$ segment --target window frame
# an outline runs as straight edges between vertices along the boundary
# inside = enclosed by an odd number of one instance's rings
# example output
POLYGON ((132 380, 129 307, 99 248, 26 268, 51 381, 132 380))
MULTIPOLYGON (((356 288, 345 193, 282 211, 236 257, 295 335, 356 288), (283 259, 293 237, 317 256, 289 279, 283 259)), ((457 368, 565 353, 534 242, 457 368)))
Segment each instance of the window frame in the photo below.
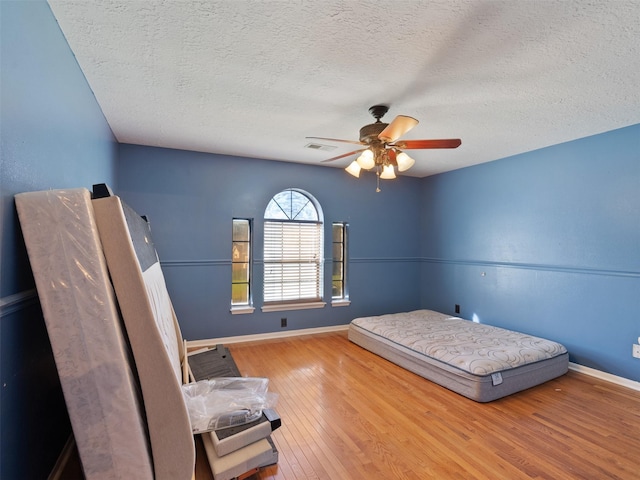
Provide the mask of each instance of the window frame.
POLYGON ((332 222, 332 273, 331 278, 332 296, 331 298, 332 306, 346 306, 350 305, 349 291, 348 286, 348 222, 332 222), (341 264, 341 275, 339 280, 342 284, 341 293, 339 296, 334 295, 333 289, 335 278, 335 264, 341 264), (334 229, 339 226, 341 230, 341 240, 336 241, 334 229), (336 246, 339 246, 340 252, 340 260, 336 260, 335 253, 336 246))
POLYGON ((322 308, 327 304, 323 301, 324 293, 324 222, 320 205, 312 195, 305 191, 293 188, 289 188, 279 192, 271 198, 265 209, 264 218, 263 259, 263 312, 318 308, 322 308), (300 276, 297 283, 290 283, 288 289, 285 278, 297 268, 303 272, 312 273, 308 278, 316 277, 313 282, 300 282, 300 276), (309 238, 311 242, 305 246, 297 242, 283 242, 287 231, 309 238), (306 290, 304 283, 316 292, 310 296, 291 297, 295 289, 306 290), (301 209, 294 210, 294 203, 300 200, 300 196, 306 198, 301 209), (310 213, 308 206, 313 207, 316 219, 309 219, 310 213), (280 299, 273 293, 273 286, 280 289, 280 299), (310 225, 315 226, 315 232, 307 237, 310 225), (271 276, 269 270, 272 265, 277 272, 271 276), (269 211, 277 211, 277 217, 269 215, 269 211), (280 275, 280 283, 272 281, 280 275), (298 214, 302 214, 302 219, 297 219, 298 214), (311 269, 304 268, 313 265, 311 269), (312 246, 316 248, 308 250, 312 246))
POLYGON ((252 219, 246 218, 240 218, 234 217, 232 220, 232 238, 231 275, 231 290, 232 288, 230 311, 233 314, 244 314, 253 313, 255 309, 253 305, 253 223, 252 219), (234 303, 233 296, 233 291, 234 285, 247 284, 247 303, 234 303), (233 252, 239 242, 247 244, 248 252, 247 257, 247 261, 235 261, 233 252), (234 265, 239 264, 247 264, 247 281, 240 282, 234 281, 234 265), (248 238, 245 240, 239 240, 235 238, 234 234, 236 222, 246 222, 248 231, 248 238))

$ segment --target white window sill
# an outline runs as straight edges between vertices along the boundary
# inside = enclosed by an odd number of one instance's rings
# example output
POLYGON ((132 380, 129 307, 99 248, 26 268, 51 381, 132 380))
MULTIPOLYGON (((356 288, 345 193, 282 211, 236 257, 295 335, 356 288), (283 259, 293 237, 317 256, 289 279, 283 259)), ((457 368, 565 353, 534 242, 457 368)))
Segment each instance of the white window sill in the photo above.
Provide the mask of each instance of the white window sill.
POLYGON ((316 302, 293 303, 279 304, 270 304, 262 306, 262 312, 288 311, 292 310, 313 309, 324 308, 326 304, 325 302, 320 301, 316 302))
POLYGON ((255 308, 251 306, 237 306, 235 307, 231 307, 230 311, 232 315, 243 314, 250 314, 254 312, 255 308))
POLYGON ((349 306, 351 302, 347 299, 339 299, 331 302, 332 307, 342 307, 349 306))

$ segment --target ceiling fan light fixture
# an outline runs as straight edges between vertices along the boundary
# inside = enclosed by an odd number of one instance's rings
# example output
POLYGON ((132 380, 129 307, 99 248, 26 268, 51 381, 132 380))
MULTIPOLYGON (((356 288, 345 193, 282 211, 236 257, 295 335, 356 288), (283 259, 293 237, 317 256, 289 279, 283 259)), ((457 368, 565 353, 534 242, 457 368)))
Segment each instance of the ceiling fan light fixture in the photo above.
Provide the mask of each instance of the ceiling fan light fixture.
MULTIPOLYGON (((380 191, 379 184, 381 179, 396 179, 396 166, 398 173, 408 170, 415 164, 415 160, 402 151, 406 149, 445 149, 456 148, 461 145, 461 139, 444 139, 400 140, 402 136, 418 124, 418 119, 400 114, 391 123, 385 123, 380 120, 389 109, 388 105, 373 105, 369 110, 376 122, 361 127, 359 141, 322 137, 305 137, 309 139, 354 144, 361 146, 356 150, 321 161, 326 162, 334 161, 360 154, 345 170, 358 179, 362 169, 375 172, 377 185, 376 192, 380 191)), ((321 144, 308 144, 309 148, 321 149, 321 144)))
POLYGON ((375 163, 374 156, 373 152, 369 149, 365 149, 361 154, 356 160, 357 164, 362 168, 368 170, 374 167, 375 163))
POLYGON ((396 160, 399 172, 403 172, 409 169, 415 164, 415 160, 408 155, 404 152, 401 152, 396 155, 396 160))
POLYGON ((395 179, 396 177, 393 166, 389 164, 383 166, 382 172, 380 174, 380 178, 383 179, 395 179))
POLYGON ((357 161, 355 159, 349 166, 344 169, 350 174, 357 178, 359 178, 361 168, 357 161))

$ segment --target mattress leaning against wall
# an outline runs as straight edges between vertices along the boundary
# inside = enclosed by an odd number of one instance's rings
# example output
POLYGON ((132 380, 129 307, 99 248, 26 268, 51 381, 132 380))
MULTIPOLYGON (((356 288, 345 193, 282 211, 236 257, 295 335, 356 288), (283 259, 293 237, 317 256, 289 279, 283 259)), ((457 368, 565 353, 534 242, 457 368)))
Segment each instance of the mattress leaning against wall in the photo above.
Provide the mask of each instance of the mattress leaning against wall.
MULTIPOLYGON (((180 364, 185 355, 180 329, 165 282, 158 256, 154 246, 149 223, 116 196, 104 185, 95 185, 93 203, 97 222, 112 280, 129 334, 141 381, 149 423, 152 448, 155 460, 157 443, 171 438, 171 445, 175 451, 186 449, 188 443, 193 444, 193 438, 187 442, 184 432, 185 426, 190 437, 191 429, 188 414, 185 418, 181 413, 186 407, 180 389, 176 395, 174 389, 181 378, 180 364), (164 379, 162 383, 146 384, 145 379, 164 379), (169 432, 165 431, 169 420, 174 423, 169 432), (153 419, 159 419, 161 423, 154 428, 153 419)), ((239 442, 237 450, 218 456, 210 432, 202 435, 207 457, 215 480, 228 480, 257 468, 277 462, 278 455, 272 443, 261 436, 249 445, 239 442)), ((264 434, 272 431, 270 425, 264 434)), ((159 470, 156 463, 156 475, 159 470)))
POLYGON ((136 478, 141 480, 154 478, 143 411, 139 399, 137 382, 130 365, 128 348, 125 341, 94 218, 90 195, 86 188, 22 193, 14 197, 44 317, 85 477, 89 480, 136 478))
MULTIPOLYGON (((155 249, 146 222, 132 222, 130 227, 118 197, 93 198, 96 221, 112 281, 127 331, 140 380, 147 419, 156 480, 188 480, 192 478, 195 465, 195 444, 188 413, 182 393, 182 370, 181 365, 184 355, 181 333, 166 288, 155 249), (132 241, 132 235, 140 240, 135 246, 132 241)), ((131 210, 128 215, 134 219, 140 217, 131 210)))

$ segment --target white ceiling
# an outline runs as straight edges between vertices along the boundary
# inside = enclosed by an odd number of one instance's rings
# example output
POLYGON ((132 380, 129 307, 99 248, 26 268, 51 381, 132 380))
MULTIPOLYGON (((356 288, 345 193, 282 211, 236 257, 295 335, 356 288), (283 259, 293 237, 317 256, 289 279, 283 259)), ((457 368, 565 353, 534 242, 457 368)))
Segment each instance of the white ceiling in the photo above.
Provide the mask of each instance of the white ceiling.
POLYGON ((481 163, 634 124, 640 123, 640 0, 480 0, 446 0, 426 1, 376 0, 270 1, 228 0, 192 1, 166 0, 48 0, 53 11, 115 135, 119 142, 339 167, 345 167, 353 158, 321 164, 321 160, 354 150, 356 146, 344 143, 319 142, 336 147, 332 152, 308 149, 306 135, 357 140, 360 127, 374 121, 367 109, 374 104, 389 104, 390 111, 382 120, 389 122, 399 114, 416 117, 421 123, 406 135, 405 139, 462 138, 462 146, 455 150, 411 150, 417 164, 407 174, 420 177, 481 163))

